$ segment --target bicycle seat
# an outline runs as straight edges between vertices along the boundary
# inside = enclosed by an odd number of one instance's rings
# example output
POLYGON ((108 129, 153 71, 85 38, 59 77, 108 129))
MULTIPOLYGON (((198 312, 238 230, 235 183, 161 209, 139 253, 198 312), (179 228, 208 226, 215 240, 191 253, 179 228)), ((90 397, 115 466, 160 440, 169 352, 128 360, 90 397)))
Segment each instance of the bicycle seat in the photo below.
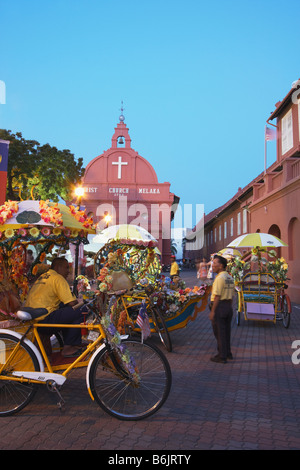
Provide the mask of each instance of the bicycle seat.
POLYGON ((43 308, 38 308, 22 307, 22 309, 18 310, 16 314, 19 319, 23 321, 27 321, 35 319, 43 316, 47 314, 48 313, 47 309, 43 308))

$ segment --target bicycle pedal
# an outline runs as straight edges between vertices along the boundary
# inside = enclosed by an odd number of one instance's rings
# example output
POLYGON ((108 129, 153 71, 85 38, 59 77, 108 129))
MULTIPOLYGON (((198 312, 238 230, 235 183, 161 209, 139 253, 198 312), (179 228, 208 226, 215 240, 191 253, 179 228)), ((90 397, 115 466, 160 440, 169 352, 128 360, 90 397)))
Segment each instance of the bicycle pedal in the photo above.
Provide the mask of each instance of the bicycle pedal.
POLYGON ((53 381, 48 381, 47 384, 48 389, 52 392, 56 393, 58 396, 59 400, 57 403, 57 405, 61 412, 62 410, 63 412, 63 408, 65 404, 65 402, 57 387, 55 382, 53 381))

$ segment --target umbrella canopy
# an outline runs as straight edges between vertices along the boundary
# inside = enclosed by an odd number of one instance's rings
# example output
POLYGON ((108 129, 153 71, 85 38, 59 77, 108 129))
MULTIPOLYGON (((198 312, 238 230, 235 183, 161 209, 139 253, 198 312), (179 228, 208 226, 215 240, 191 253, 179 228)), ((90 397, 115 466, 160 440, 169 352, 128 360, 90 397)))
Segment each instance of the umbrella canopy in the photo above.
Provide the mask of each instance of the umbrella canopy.
POLYGON ((270 234, 264 233, 260 233, 256 233, 246 234, 238 237, 234 240, 227 246, 228 248, 249 247, 259 247, 263 248, 272 247, 283 247, 288 245, 278 238, 270 234))
POLYGON ((157 246, 157 241, 147 230, 142 227, 134 225, 126 224, 119 225, 110 226, 100 232, 93 238, 92 243, 106 243, 110 240, 118 240, 124 244, 140 244, 144 246, 157 246))
POLYGON ((233 248, 224 248, 218 252, 218 254, 226 258, 241 257, 241 253, 237 250, 233 248))
POLYGON ((27 201, 6 201, 0 208, 0 284, 6 280, 13 281, 25 297, 28 290, 28 284, 27 275, 36 275, 39 269, 43 264, 47 254, 51 253, 52 249, 55 245, 64 250, 68 248, 70 243, 76 245, 75 260, 75 278, 77 274, 79 245, 88 243, 88 234, 95 233, 92 219, 88 218, 84 211, 77 210, 74 206, 67 206, 63 204, 41 201, 29 200, 27 201), (35 259, 29 263, 26 256, 26 249, 31 245, 37 246, 35 259))
POLYGON ((80 231, 83 230, 86 234, 91 233, 95 233, 91 220, 86 217, 83 211, 77 211, 75 207, 61 204, 42 201, 29 200, 19 202, 13 201, 9 201, 0 207, 0 230, 3 234, 8 229, 17 230, 15 229, 26 228, 36 226, 60 227, 67 229, 80 231))

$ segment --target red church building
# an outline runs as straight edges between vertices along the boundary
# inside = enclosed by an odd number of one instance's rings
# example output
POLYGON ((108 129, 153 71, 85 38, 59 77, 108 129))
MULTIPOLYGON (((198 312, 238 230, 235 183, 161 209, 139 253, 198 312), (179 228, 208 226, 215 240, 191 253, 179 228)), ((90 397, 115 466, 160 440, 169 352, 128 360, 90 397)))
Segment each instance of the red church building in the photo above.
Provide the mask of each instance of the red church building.
POLYGON ((87 165, 82 183, 84 191, 81 204, 85 206, 87 213, 92 212, 100 230, 107 226, 107 215, 110 219, 109 225, 122 224, 131 224, 140 225, 151 233, 159 242, 159 248, 162 254, 162 263, 168 263, 170 256, 171 220, 173 216, 173 205, 180 199, 170 192, 170 182, 159 183, 156 173, 151 164, 131 147, 131 139, 122 113, 112 138, 112 144, 110 148, 95 158, 87 165))

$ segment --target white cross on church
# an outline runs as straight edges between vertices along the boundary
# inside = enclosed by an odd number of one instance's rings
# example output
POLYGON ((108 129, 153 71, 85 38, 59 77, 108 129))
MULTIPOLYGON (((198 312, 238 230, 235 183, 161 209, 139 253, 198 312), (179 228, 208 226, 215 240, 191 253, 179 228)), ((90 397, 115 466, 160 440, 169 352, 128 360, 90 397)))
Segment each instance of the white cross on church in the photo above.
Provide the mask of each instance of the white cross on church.
POLYGON ((122 165, 128 165, 128 162, 122 162, 122 158, 120 155, 118 158, 118 162, 112 162, 112 165, 118 165, 118 179, 121 179, 121 173, 122 165))

